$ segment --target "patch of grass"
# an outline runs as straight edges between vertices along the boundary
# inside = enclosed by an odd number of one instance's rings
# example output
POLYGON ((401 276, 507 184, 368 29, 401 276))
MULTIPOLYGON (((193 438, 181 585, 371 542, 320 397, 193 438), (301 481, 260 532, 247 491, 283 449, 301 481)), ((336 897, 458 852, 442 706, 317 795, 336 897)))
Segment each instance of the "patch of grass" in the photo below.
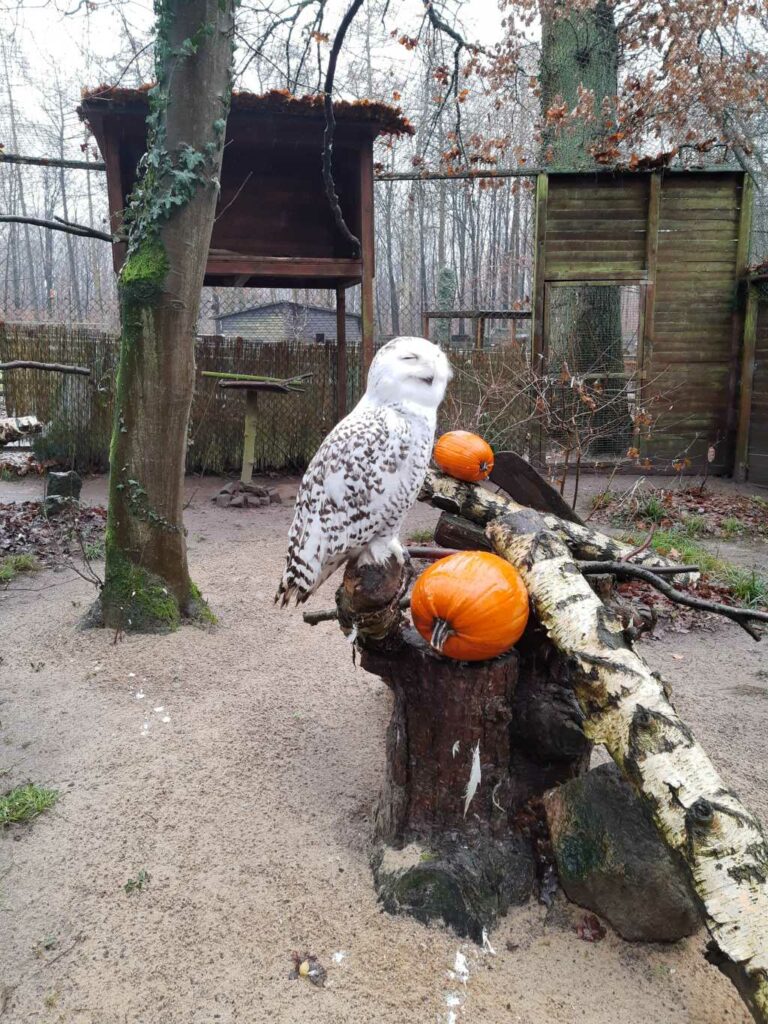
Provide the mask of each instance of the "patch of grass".
MULTIPOLYGON (((739 603, 751 607, 759 607, 768 606, 768 577, 752 569, 747 569, 722 560, 679 528, 660 530, 654 534, 651 546, 660 555, 671 558, 683 564, 697 564, 701 572, 707 574, 712 580, 725 586, 739 603)), ((634 535, 624 539, 635 546, 642 540, 634 535)))
POLYGON ((637 518, 645 519, 653 523, 659 523, 665 518, 667 511, 663 501, 660 495, 654 492, 642 493, 637 500, 636 510, 635 514, 637 518))
POLYGON ((408 537, 409 542, 422 544, 430 542, 434 540, 434 528, 423 529, 418 529, 411 532, 408 537))
POLYGON ((32 783, 15 788, 0 798, 0 826, 30 821, 44 811, 54 806, 58 799, 59 795, 58 791, 37 786, 32 783))
POLYGON ((742 604, 748 607, 761 607, 768 604, 768 579, 755 571, 732 565, 726 565, 723 574, 723 580, 735 598, 742 604))
POLYGON ((89 561, 97 561, 105 559, 105 545, 103 540, 99 541, 85 543, 83 547, 85 557, 89 561))
POLYGON ((610 506, 611 503, 619 497, 618 492, 611 490, 606 490, 593 496, 591 500, 591 508, 595 510, 600 510, 610 506))
POLYGON ((136 878, 130 878, 123 887, 126 894, 130 895, 134 892, 141 892, 150 880, 150 874, 144 869, 140 869, 137 874, 136 878))
POLYGON ((722 520, 720 526, 724 535, 728 538, 741 535, 746 530, 746 524, 741 520, 736 517, 727 517, 722 520))
POLYGON ((697 515, 690 515, 683 518, 680 527, 685 534, 691 538, 696 538, 708 533, 706 521, 703 516, 697 515))
POLYGON ((17 554, 5 556, 0 560, 0 583, 11 582, 19 573, 35 571, 40 568, 40 564, 35 556, 31 554, 17 554))

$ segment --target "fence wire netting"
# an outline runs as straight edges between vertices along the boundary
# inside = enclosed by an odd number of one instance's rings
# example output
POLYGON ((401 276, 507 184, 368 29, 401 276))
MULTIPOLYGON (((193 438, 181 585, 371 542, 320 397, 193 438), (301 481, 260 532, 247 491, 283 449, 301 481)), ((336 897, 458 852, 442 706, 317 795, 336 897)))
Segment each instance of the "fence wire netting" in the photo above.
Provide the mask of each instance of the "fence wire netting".
MULTIPOLYGON (((456 372, 441 414, 441 427, 481 430, 495 445, 524 447, 530 439, 530 396, 514 387, 529 359, 530 321, 497 319, 492 314, 529 308, 534 220, 531 183, 525 178, 487 182, 473 180, 376 182, 375 347, 400 334, 429 335, 448 349, 456 372), (469 313, 428 319, 425 313, 469 313), (488 314, 480 322, 471 314, 480 308, 488 314)), ((32 225, 0 224, 0 360, 33 359, 89 367, 90 378, 16 370, 3 373, 0 402, 9 415, 35 415, 47 425, 34 446, 39 458, 85 470, 104 470, 107 466, 119 342, 119 307, 110 246, 97 240, 57 234, 32 225)), ((226 473, 239 467, 243 441, 244 397, 201 375, 206 370, 286 377, 299 372, 313 374, 304 395, 260 395, 255 469, 301 468, 336 420, 339 397, 336 315, 333 292, 316 289, 205 288, 202 292, 196 346, 197 378, 190 430, 189 471, 226 473)), ((95 172, 0 165, 0 187, 6 205, 50 219, 66 196, 69 219, 109 228, 105 175, 95 172)), ((347 409, 359 398, 361 321, 359 286, 347 290, 347 409)))
MULTIPOLYGON (((447 348, 456 374, 440 415, 440 428, 467 428, 485 434, 494 446, 511 447, 551 467, 573 457, 616 461, 635 449, 641 408, 638 361, 644 297, 640 285, 580 286, 548 285, 544 298, 544 350, 534 358, 530 315, 535 224, 533 179, 458 179, 377 181, 375 185, 376 259, 374 337, 376 347, 397 334, 426 334, 447 348)), ((37 415, 47 426, 35 445, 41 456, 84 468, 106 468, 119 330, 118 296, 110 246, 102 241, 54 233, 32 225, 1 224, 0 237, 0 356, 79 363, 92 369, 90 381, 18 370, 5 374, 0 385, 0 407, 15 415, 37 415)), ((282 376, 304 371, 314 374, 306 395, 261 398, 256 460, 257 469, 302 467, 335 421, 339 392, 336 369, 337 327, 333 293, 324 289, 203 288, 196 341, 198 368, 282 376)), ((104 173, 0 164, 0 197, 5 209, 49 219, 65 208, 69 219, 107 229, 109 221, 104 173)), ((224 472, 238 467, 242 448, 243 396, 224 392, 198 373, 188 466, 195 471, 224 472)), ((347 409, 360 397, 360 287, 347 289, 347 409)), ((768 258, 768 201, 757 192, 750 261, 768 258)), ((99 154, 84 142, 87 160, 99 154)))

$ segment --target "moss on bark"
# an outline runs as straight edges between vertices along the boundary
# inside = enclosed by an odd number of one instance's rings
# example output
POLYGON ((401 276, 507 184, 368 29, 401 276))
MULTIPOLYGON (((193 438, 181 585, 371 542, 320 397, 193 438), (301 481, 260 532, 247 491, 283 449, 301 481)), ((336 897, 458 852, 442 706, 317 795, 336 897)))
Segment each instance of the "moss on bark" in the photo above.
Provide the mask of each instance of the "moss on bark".
POLYGON ((162 579, 124 556, 108 532, 106 542, 106 576, 102 596, 102 614, 106 625, 126 630, 142 632, 167 632, 177 629, 183 617, 178 601, 165 585, 162 579))

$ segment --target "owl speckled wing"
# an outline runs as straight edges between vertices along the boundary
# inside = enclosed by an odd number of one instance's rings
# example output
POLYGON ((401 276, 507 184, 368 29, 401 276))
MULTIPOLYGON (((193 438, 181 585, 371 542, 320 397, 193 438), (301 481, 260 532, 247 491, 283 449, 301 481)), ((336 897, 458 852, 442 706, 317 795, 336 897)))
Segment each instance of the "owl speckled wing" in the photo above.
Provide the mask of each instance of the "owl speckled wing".
POLYGON ((426 469, 429 451, 428 441, 421 459, 414 460, 423 465, 421 480, 415 480, 409 466, 415 453, 412 423, 387 407, 357 410, 336 426, 324 441, 308 467, 298 495, 294 520, 290 531, 286 569, 277 594, 286 604, 294 594, 298 603, 303 601, 348 558, 356 555, 378 537, 388 537, 397 531, 401 520, 414 500, 426 469))

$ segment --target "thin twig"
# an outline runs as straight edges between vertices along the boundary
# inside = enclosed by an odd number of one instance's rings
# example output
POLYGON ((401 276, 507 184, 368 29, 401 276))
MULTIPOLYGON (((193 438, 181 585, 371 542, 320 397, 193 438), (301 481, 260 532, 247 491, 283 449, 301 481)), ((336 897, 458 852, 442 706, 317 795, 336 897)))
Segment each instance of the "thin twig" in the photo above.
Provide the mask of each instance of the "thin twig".
POLYGON ((249 171, 248 173, 230 201, 218 214, 215 218, 214 223, 216 223, 233 204, 237 199, 247 183, 252 176, 253 171, 249 171))
MULTIPOLYGON (((325 621, 332 621, 338 619, 338 609, 327 609, 327 610, 315 612, 303 612, 303 618, 304 622, 313 626, 325 621)), ((404 597, 398 601, 398 607, 404 609, 410 607, 410 598, 404 597)))
POLYGON ((615 562, 581 562, 577 563, 582 573, 599 572, 611 573, 620 576, 639 579, 650 584, 673 602, 703 611, 715 613, 731 619, 741 626, 753 639, 760 641, 761 634, 750 625, 750 621, 768 622, 768 613, 752 609, 730 606, 697 598, 676 589, 658 575, 655 570, 648 569, 621 561, 615 562))
MULTIPOLYGON (((685 565, 654 566, 650 571, 659 576, 674 576, 678 575, 698 573, 701 568, 697 565, 685 565)), ((594 575, 603 573, 608 574, 612 572, 611 566, 616 563, 609 561, 576 561, 575 563, 584 575, 594 575)))
POLYGON ((430 560, 437 560, 459 552, 461 549, 443 547, 439 546, 429 546, 411 545, 404 548, 411 558, 430 560))
POLYGON ((656 526, 654 525, 645 541, 638 547, 631 551, 620 560, 623 561, 629 561, 635 556, 640 554, 649 548, 656 530, 656 526))

